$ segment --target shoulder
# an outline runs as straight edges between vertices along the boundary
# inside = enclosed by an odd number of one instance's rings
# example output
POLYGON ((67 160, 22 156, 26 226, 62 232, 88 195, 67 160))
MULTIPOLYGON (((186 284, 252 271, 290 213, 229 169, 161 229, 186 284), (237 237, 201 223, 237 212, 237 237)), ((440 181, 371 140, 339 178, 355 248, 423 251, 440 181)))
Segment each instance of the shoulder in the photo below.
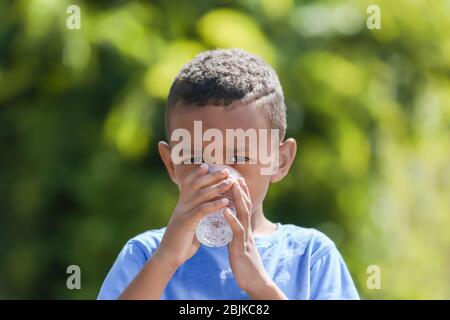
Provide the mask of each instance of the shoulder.
POLYGON ((138 250, 148 259, 152 253, 156 250, 160 243, 166 228, 167 227, 162 227, 164 228, 150 230, 137 235, 126 242, 125 246, 125 250, 138 250))
POLYGON ((281 224, 281 236, 291 242, 297 242, 306 243, 314 251, 329 248, 335 247, 334 242, 330 238, 320 231, 316 229, 312 228, 306 228, 291 224, 281 224))
POLYGON ((317 229, 311 228, 306 228, 291 224, 282 224, 280 228, 281 228, 280 236, 288 247, 297 249, 297 254, 308 254, 311 258, 311 264, 312 264, 319 259, 331 251, 337 250, 333 241, 326 235, 317 229))

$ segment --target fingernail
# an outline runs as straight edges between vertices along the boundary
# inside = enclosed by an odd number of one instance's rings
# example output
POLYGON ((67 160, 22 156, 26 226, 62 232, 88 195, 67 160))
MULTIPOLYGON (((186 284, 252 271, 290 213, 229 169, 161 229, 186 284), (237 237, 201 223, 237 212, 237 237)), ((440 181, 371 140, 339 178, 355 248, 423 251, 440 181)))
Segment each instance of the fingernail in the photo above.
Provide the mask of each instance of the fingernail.
POLYGON ((230 184, 232 181, 232 180, 228 178, 226 179, 222 182, 226 185, 230 184))
POLYGON ((208 168, 208 165, 206 163, 202 163, 200 166, 201 170, 202 169, 208 168))
POLYGON ((223 204, 228 204, 228 201, 230 201, 226 198, 222 198, 221 201, 223 204))
POLYGON ((225 174, 229 174, 230 173, 229 169, 225 168, 220 171, 220 172, 225 174))
POLYGON ((243 185, 245 184, 245 183, 244 179, 240 177, 241 178, 238 178, 239 183, 243 185))

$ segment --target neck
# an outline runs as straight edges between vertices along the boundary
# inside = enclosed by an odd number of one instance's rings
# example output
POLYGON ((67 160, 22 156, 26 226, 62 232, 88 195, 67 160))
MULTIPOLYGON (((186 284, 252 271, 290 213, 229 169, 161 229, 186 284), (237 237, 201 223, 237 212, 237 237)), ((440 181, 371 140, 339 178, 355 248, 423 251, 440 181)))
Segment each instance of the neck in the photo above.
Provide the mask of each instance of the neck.
POLYGON ((262 204, 261 204, 253 208, 251 218, 251 225, 253 233, 253 234, 258 236, 263 235, 267 235, 273 233, 277 228, 276 224, 275 224, 266 218, 263 212, 262 204))

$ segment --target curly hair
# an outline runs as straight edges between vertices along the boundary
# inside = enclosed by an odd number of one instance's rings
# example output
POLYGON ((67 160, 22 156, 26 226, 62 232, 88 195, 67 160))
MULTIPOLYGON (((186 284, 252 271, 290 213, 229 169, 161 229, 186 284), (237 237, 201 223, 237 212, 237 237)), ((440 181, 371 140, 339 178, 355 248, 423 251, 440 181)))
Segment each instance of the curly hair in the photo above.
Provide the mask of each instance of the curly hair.
POLYGON ((277 75, 273 68, 260 58, 240 49, 219 49, 202 52, 192 60, 183 66, 176 77, 169 92, 165 116, 167 137, 169 134, 169 112, 175 108, 180 108, 210 106, 227 106, 235 102, 245 105, 256 105, 265 111, 265 115, 271 128, 275 128, 279 130, 281 141, 286 133, 286 109, 283 92, 277 75))

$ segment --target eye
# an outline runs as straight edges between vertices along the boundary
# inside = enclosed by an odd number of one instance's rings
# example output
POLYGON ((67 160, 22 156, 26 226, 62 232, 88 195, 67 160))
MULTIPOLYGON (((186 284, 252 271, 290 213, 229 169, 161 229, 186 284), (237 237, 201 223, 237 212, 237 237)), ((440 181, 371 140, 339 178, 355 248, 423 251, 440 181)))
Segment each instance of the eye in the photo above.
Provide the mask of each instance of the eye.
POLYGON ((190 163, 197 164, 205 163, 204 162, 204 161, 202 157, 194 157, 190 158, 190 163))
POLYGON ((204 161, 202 157, 190 157, 192 158, 187 158, 181 163, 186 164, 200 164, 204 162, 204 161))
POLYGON ((231 163, 236 164, 241 164, 245 163, 249 161, 249 157, 241 156, 232 156, 230 160, 231 160, 231 163))

